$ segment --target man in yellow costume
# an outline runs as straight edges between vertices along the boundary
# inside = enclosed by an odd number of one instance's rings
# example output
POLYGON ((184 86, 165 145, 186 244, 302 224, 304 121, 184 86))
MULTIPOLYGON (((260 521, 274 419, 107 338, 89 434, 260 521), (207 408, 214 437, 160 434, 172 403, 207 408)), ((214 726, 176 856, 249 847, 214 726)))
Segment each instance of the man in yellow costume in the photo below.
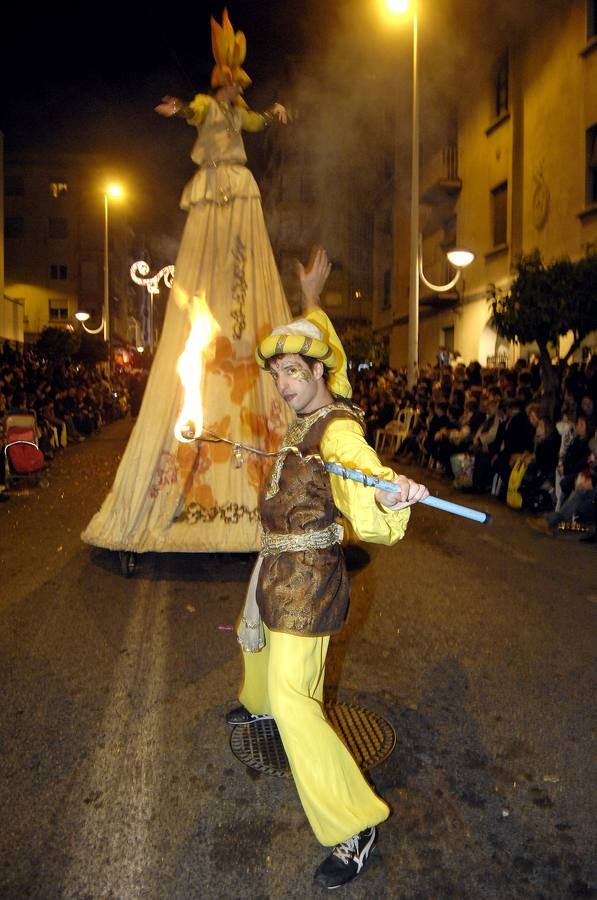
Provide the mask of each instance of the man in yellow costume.
POLYGON ((323 707, 323 686, 326 655, 330 636, 341 629, 349 606, 349 582, 340 542, 343 529, 336 522, 339 512, 349 520, 359 539, 390 545, 403 538, 410 514, 410 506, 429 495, 426 488, 384 467, 364 437, 361 411, 350 402, 351 388, 346 373, 346 358, 341 342, 318 300, 331 268, 324 250, 318 250, 308 271, 299 265, 305 317, 277 328, 257 346, 258 364, 272 376, 277 390, 297 416, 286 435, 283 447, 296 448, 278 456, 261 499, 260 512, 264 532, 262 549, 253 572, 238 632, 244 658, 244 682, 239 696, 242 706, 228 713, 227 724, 236 725, 261 717, 275 718, 305 813, 319 842, 333 849, 315 872, 315 883, 330 890, 347 883, 361 873, 377 840, 377 825, 389 816, 389 806, 375 794, 347 749, 326 719, 323 707), (398 482, 399 494, 372 488, 325 472, 321 459, 398 482))

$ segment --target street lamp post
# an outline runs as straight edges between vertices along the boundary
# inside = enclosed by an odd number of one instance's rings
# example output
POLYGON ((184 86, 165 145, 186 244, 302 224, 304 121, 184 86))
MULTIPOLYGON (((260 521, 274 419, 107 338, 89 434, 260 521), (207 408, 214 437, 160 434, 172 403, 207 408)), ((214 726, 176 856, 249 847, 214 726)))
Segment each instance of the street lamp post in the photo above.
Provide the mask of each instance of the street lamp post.
MULTIPOLYGON (((419 217, 420 195, 419 126, 418 40, 418 20, 415 0, 412 15, 412 105, 410 227, 409 264, 408 342, 407 347, 407 377, 409 386, 414 387, 417 380, 418 370, 420 284, 421 279, 427 287, 437 292, 445 292, 454 287, 461 275, 461 270, 473 261, 475 255, 466 250, 456 250, 448 252, 447 256, 456 273, 449 283, 444 285, 436 285, 430 282, 423 273, 422 252, 419 217)), ((386 0, 387 8, 392 15, 403 15, 410 5, 408 0, 386 0)))
POLYGON ((122 195, 122 190, 120 186, 115 184, 108 184, 105 189, 104 194, 104 259, 103 272, 104 276, 103 287, 103 324, 104 340, 108 346, 108 376, 111 372, 110 324, 109 269, 109 197, 117 198, 122 195))
POLYGON ((104 341, 108 343, 108 367, 110 370, 110 354, 109 341, 110 337, 109 320, 109 212, 108 191, 104 191, 104 248, 103 273, 104 277, 103 282, 103 321, 104 341))
POLYGON ((416 383, 418 367, 419 311, 419 102, 418 79, 418 22, 416 5, 408 0, 386 0, 387 9, 391 17, 401 17, 407 13, 410 6, 413 5, 412 18, 412 94, 411 161, 410 225, 409 264, 408 338, 407 349, 407 376, 409 387, 416 383))
POLYGON ((411 197, 410 220, 410 261, 408 335, 407 378, 410 387, 416 385, 418 370, 419 314, 419 122, 418 65, 418 31, 417 12, 415 7, 413 13, 412 36, 412 123, 411 146, 411 197))

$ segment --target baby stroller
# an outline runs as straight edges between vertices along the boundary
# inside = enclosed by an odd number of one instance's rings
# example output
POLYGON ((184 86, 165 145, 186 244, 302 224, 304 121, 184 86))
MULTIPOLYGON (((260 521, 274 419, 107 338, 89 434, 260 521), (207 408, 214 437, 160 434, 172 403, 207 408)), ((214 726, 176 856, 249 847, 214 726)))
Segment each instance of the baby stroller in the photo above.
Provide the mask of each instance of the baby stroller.
POLYGON ((35 411, 29 410, 21 412, 5 414, 3 423, 4 439, 4 457, 0 464, 5 466, 6 483, 8 487, 14 486, 20 480, 27 479, 37 484, 41 480, 45 465, 44 456, 38 445, 39 431, 35 411))

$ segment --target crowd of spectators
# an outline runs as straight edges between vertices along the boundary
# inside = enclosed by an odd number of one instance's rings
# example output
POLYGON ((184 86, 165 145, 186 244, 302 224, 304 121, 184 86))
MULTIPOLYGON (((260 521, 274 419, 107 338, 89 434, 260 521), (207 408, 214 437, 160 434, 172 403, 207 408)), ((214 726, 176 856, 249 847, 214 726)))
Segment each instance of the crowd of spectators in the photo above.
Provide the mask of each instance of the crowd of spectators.
POLYGON ((43 454, 46 466, 50 466, 56 454, 61 453, 70 445, 82 442, 92 437, 105 425, 129 414, 136 414, 140 400, 139 385, 144 383, 139 373, 130 373, 120 368, 109 376, 99 367, 76 362, 54 362, 31 350, 19 352, 5 344, 0 346, 0 501, 8 498, 7 482, 8 464, 4 450, 6 441, 5 426, 7 414, 33 413, 36 421, 36 443, 43 454))
POLYGON ((597 358, 592 357, 582 363, 573 363, 560 373, 561 393, 550 416, 546 404, 538 361, 518 361, 513 368, 483 368, 478 362, 443 364, 421 368, 416 386, 409 389, 405 373, 391 368, 380 369, 364 368, 353 374, 353 399, 364 410, 368 439, 374 446, 383 430, 406 412, 410 427, 398 446, 390 444, 396 462, 422 467, 451 482, 458 489, 479 494, 488 493, 512 507, 530 512, 528 525, 549 535, 567 529, 589 532, 584 539, 594 542, 597 488, 597 358))
MULTIPOLYGON (((574 363, 560 373, 561 393, 551 417, 546 408, 538 362, 519 360, 513 368, 483 368, 478 362, 448 361, 440 357, 436 366, 421 367, 415 388, 409 387, 405 373, 388 367, 353 370, 353 399, 364 411, 368 440, 374 447, 386 426, 407 413, 408 429, 398 445, 390 445, 396 462, 430 469, 437 477, 449 479, 456 488, 475 493, 488 493, 516 509, 526 510, 536 517, 527 521, 535 529, 551 535, 568 524, 590 531, 588 539, 594 541, 597 491, 597 358, 592 357, 582 364, 574 363)), ((0 345, 0 499, 7 499, 3 424, 7 413, 33 411, 37 422, 37 442, 47 465, 69 445, 90 439, 105 423, 138 413, 147 374, 119 369, 108 376, 100 367, 74 363, 54 363, 30 349, 20 353, 6 345, 0 345)))

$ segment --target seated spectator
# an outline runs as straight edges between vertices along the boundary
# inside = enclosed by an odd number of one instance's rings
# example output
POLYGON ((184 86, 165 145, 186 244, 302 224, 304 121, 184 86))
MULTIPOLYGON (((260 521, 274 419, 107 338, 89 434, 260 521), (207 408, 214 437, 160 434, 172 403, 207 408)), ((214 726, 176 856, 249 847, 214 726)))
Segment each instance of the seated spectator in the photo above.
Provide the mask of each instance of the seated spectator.
POLYGON ((555 476, 560 444, 560 439, 551 420, 547 417, 543 416, 536 421, 533 452, 527 455, 527 468, 520 486, 520 492, 525 507, 535 512, 552 509, 555 504, 555 476))
POLYGON ((594 433, 597 428, 597 418, 594 401, 588 393, 582 395, 580 402, 580 413, 585 415, 587 424, 588 431, 594 433))
POLYGON ((586 466, 590 451, 589 442, 593 435, 588 429, 586 415, 580 414, 576 419, 574 426, 574 436, 566 448, 561 462, 558 467, 560 502, 564 502, 574 488, 576 477, 581 470, 586 466))
POLYGON ((511 471, 516 461, 519 457, 532 451, 533 441, 533 430, 527 417, 525 409, 525 404, 522 400, 512 399, 507 403, 506 414, 506 419, 503 427, 500 445, 492 465, 493 473, 498 477, 498 484, 495 492, 499 499, 505 500, 511 471))
POLYGON ((439 462, 446 474, 453 478, 455 474, 452 469, 450 459, 457 454, 467 452, 471 447, 474 437, 484 420, 484 416, 479 407, 478 400, 470 400, 466 402, 465 408, 454 428, 442 428, 443 433, 440 439, 440 446, 438 454, 439 462))
POLYGON ((453 405, 449 405, 447 409, 447 423, 436 430, 433 441, 434 441, 433 447, 431 455, 435 462, 435 466, 441 473, 452 475, 449 461, 450 449, 452 445, 451 436, 455 438, 460 433, 462 410, 457 406, 453 405))
POLYGON ((69 441, 76 443, 82 442, 86 439, 78 432, 70 412, 71 406, 66 403, 67 390, 58 390, 55 397, 54 408, 57 416, 65 422, 69 441))
POLYGON ((481 365, 478 361, 474 360, 466 367, 466 372, 470 386, 482 387, 482 369, 481 365))
POLYGON ((482 493, 490 489, 493 476, 493 464, 497 457, 497 452, 502 440, 503 424, 503 419, 500 408, 500 388, 490 388, 483 402, 485 409, 485 419, 474 435, 471 450, 474 456, 473 481, 473 491, 482 493))
POLYGON ((52 445, 54 450, 66 447, 68 442, 68 435, 66 422, 57 415, 55 408, 54 401, 48 396, 40 408, 38 417, 51 428, 54 433, 54 438, 52 445))
POLYGON ((528 519, 527 523, 532 529, 544 534, 556 536, 561 523, 573 521, 585 526, 595 526, 595 504, 597 500, 597 468, 595 464, 597 460, 597 455, 592 453, 593 468, 585 467, 576 477, 573 490, 558 510, 547 514, 547 516, 536 519, 528 519))
POLYGON ((437 463, 437 458, 435 454, 438 447, 435 441, 435 436, 438 431, 444 427, 450 425, 451 421, 448 415, 448 404, 444 401, 434 401, 431 405, 431 415, 427 427, 427 432, 423 442, 424 451, 427 464, 431 467, 437 463))
POLYGON ((425 454, 424 445, 424 441, 427 435, 429 412, 427 402, 423 400, 419 400, 415 407, 415 414, 408 435, 402 443, 393 459, 400 460, 406 464, 414 462, 422 462, 425 454))

